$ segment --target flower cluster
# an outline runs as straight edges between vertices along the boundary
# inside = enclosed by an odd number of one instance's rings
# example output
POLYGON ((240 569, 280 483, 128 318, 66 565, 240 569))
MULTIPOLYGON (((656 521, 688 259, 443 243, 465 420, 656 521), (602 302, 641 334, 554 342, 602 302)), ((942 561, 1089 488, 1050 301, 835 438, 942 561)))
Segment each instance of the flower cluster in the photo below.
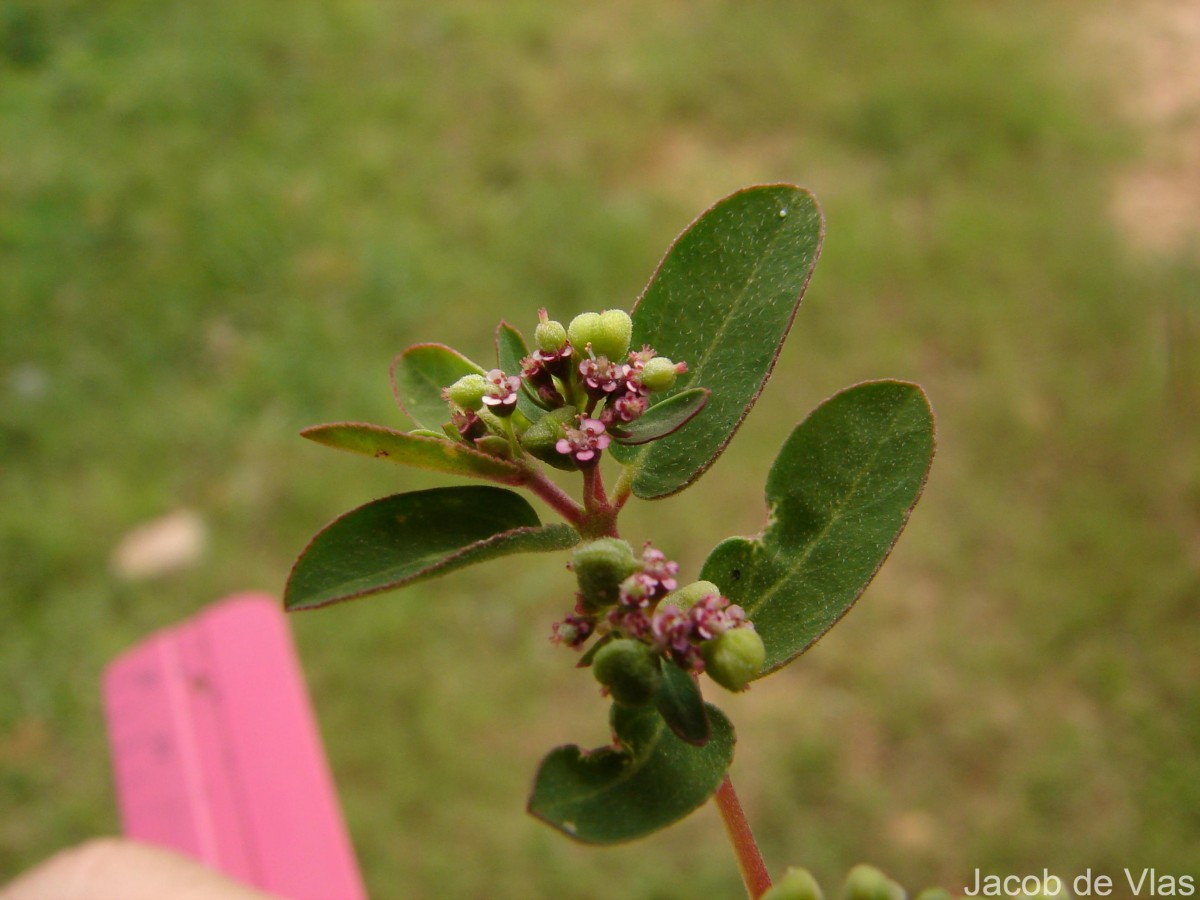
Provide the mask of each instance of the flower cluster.
POLYGON ((700 673, 705 670, 705 660, 701 649, 704 644, 731 630, 748 625, 743 609, 719 594, 707 594, 685 611, 671 605, 664 605, 656 610, 649 624, 654 643, 671 656, 672 660, 681 667, 700 673))
POLYGON ((560 454, 573 458, 576 463, 581 466, 594 464, 600 452, 607 448, 611 439, 606 432, 606 426, 602 421, 586 417, 579 420, 579 428, 565 427, 565 437, 559 439, 555 444, 555 449, 560 454))
MULTIPOLYGON (((717 586, 699 581, 680 589, 677 581, 678 565, 647 541, 638 560, 633 558, 632 571, 620 581, 615 603, 605 611, 597 611, 584 592, 578 593, 575 613, 553 626, 551 642, 579 649, 594 633, 613 638, 630 638, 645 643, 680 667, 695 673, 705 672, 704 645, 737 628, 752 628, 742 608, 721 595, 717 586)), ((582 585, 586 574, 579 571, 586 564, 593 572, 600 563, 607 563, 610 571, 612 560, 590 552, 586 558, 577 554, 574 565, 582 585)))
POLYGON ((499 445, 508 453, 528 452, 561 468, 587 468, 595 465, 612 440, 629 436, 627 428, 649 409, 651 394, 672 389, 678 375, 687 371, 687 364, 660 357, 649 345, 631 352, 632 319, 620 309, 580 314, 566 327, 550 318, 543 308, 535 332, 535 349, 520 361, 520 374, 509 374, 498 368, 483 374, 468 374, 442 390, 451 411, 451 420, 444 429, 450 437, 492 452, 499 445), (543 412, 524 416, 520 405, 522 396, 543 412), (491 436, 504 437, 509 443, 500 445, 478 439, 491 436))

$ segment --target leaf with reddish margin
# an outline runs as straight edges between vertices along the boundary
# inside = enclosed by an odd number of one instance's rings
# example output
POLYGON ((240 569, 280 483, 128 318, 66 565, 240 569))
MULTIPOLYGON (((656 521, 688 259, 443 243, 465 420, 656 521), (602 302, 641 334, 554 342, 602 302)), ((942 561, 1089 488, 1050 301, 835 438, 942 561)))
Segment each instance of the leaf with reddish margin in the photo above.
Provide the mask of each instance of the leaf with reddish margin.
POLYGON ((823 236, 823 217, 812 194, 791 184, 750 187, 725 198, 703 214, 675 240, 633 309, 633 346, 652 345, 660 355, 687 363, 689 369, 676 381, 675 393, 703 383, 713 394, 704 416, 688 428, 636 449, 616 446, 612 456, 635 469, 631 490, 639 497, 653 499, 672 495, 694 482, 719 456, 756 400, 770 374, 818 258, 823 236))
POLYGON ((318 533, 297 560, 288 579, 284 600, 287 610, 303 610, 390 590, 447 573, 478 562, 519 552, 537 552, 567 549, 579 541, 579 532, 563 524, 543 526, 528 501, 510 490, 489 486, 460 486, 405 493, 377 500, 344 514, 318 533))
POLYGON ((425 343, 409 347, 393 360, 390 374, 394 396, 403 411, 421 428, 438 431, 444 423, 450 420, 450 411, 441 391, 466 374, 486 374, 485 370, 452 348, 438 343, 425 343))
POLYGON ((539 767, 528 804, 528 812, 582 843, 604 845, 637 839, 671 825, 704 804, 718 789, 733 758, 735 735, 729 720, 715 706, 705 705, 712 737, 701 747, 677 738, 653 705, 631 708, 614 705, 609 718, 617 745, 586 751, 575 745, 560 746, 545 757, 539 767))
POLYGON ((519 484, 522 478, 520 469, 511 462, 492 456, 442 437, 419 436, 367 423, 334 423, 310 427, 301 431, 301 436, 323 445, 397 463, 453 474, 482 478, 509 484, 519 484))
POLYGON ((888 556, 922 492, 935 449, 934 418, 927 399, 918 385, 895 381, 875 381, 848 388, 823 403, 791 433, 773 465, 767 480, 768 525, 758 538, 732 537, 715 546, 702 567, 701 578, 715 583, 728 598, 741 605, 765 643, 766 658, 760 677, 780 668, 809 648, 851 608, 888 556))
POLYGON ((690 421, 706 406, 712 392, 705 388, 693 388, 672 396, 649 407, 642 416, 628 424, 616 425, 609 429, 617 443, 630 446, 643 444, 660 439, 677 431, 690 421))

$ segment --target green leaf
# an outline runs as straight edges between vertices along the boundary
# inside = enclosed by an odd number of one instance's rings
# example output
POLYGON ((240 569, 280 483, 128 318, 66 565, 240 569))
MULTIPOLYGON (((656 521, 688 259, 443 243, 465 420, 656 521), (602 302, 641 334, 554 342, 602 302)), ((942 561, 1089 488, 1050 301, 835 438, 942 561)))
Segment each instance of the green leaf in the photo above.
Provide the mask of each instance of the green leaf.
POLYGON ((568 525, 542 526, 530 504, 515 492, 491 486, 465 486, 433 489, 396 495, 369 503, 340 517, 316 535, 294 565, 285 592, 285 607, 290 610, 308 609, 388 590, 457 570, 467 565, 508 554, 566 549, 578 542, 579 534, 568 525))
POLYGON ((521 470, 511 462, 486 454, 432 433, 419 435, 397 431, 386 427, 362 423, 336 423, 310 427, 300 432, 301 436, 323 445, 407 465, 453 474, 484 478, 510 484, 518 484, 521 480, 521 470))
POLYGON ((450 385, 466 374, 486 374, 485 370, 452 348, 437 343, 426 343, 411 346, 394 359, 390 372, 394 396, 404 412, 421 428, 437 431, 450 417, 450 410, 442 395, 442 389, 450 385))
POLYGON ((807 191, 789 184, 748 188, 724 199, 698 219, 673 243, 633 310, 633 346, 652 345, 660 355, 689 365, 673 389, 678 392, 703 383, 713 394, 704 416, 688 428, 639 449, 614 448, 614 458, 637 469, 631 488, 637 496, 651 500, 677 493, 698 478, 721 453, 752 406, 771 371, 819 255, 823 234, 823 218, 815 200, 807 191))
POLYGON ((693 388, 674 395, 649 407, 643 415, 631 423, 612 429, 617 444, 637 445, 660 439, 675 432, 697 415, 708 402, 711 392, 705 388, 693 388))
POLYGON ((712 724, 712 738, 701 748, 676 738, 654 707, 625 708, 613 705, 610 721, 620 749, 608 746, 586 752, 574 744, 557 748, 544 759, 536 776, 528 807, 530 813, 581 842, 592 844, 612 844, 639 838, 677 822, 703 804, 718 788, 732 760, 735 737, 730 721, 713 705, 706 708, 712 724))
POLYGON ((655 706, 675 735, 687 743, 703 747, 711 737, 711 727, 700 689, 694 677, 669 661, 664 661, 662 667, 662 679, 654 700, 655 706))
POLYGON ((726 596, 743 607, 767 646, 763 675, 776 670, 806 650, 850 609, 889 554, 924 487, 935 448, 934 419, 926 397, 917 385, 894 381, 874 381, 851 387, 827 400, 791 433, 772 468, 767 481, 768 525, 758 539, 732 538, 717 545, 704 564, 701 577, 718 585, 726 596))
MULTIPOLYGON (((496 342, 498 367, 507 375, 520 375, 522 371, 521 361, 530 354, 523 335, 515 328, 502 320, 497 327, 495 338, 496 342)), ((537 422, 546 412, 531 399, 527 392, 526 386, 522 382, 522 388, 518 398, 518 409, 532 422, 537 422)))

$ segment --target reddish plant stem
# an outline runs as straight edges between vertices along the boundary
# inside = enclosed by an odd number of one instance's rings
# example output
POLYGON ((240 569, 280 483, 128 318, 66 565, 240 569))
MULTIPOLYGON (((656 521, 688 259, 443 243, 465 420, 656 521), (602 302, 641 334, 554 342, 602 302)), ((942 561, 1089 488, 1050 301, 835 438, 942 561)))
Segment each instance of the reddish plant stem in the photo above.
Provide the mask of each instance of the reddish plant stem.
POLYGON ((578 528, 583 526, 588 518, 585 511, 579 504, 538 469, 531 467, 524 467, 524 485, 560 514, 570 523, 578 528))
POLYGON ((736 858, 746 889, 751 900, 756 900, 771 887, 770 877, 748 823, 736 792, 727 774, 714 797, 736 858))
POLYGON ((582 470, 584 482, 584 504, 589 513, 607 509, 608 501, 599 465, 592 465, 582 470))
POLYGON ((598 465, 582 469, 584 485, 583 494, 585 515, 583 523, 579 527, 581 534, 588 540, 603 536, 619 537, 616 522, 619 510, 609 504, 598 465))

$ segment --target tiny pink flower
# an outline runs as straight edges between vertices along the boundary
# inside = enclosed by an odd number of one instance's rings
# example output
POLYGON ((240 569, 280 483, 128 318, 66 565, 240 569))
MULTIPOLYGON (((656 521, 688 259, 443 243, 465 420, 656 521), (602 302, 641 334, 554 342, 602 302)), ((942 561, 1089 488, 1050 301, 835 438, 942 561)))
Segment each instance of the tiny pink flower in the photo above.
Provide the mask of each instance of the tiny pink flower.
POLYGON ((612 362, 604 357, 583 359, 579 365, 579 371, 583 381, 583 386, 589 397, 600 399, 614 395, 624 388, 629 372, 628 365, 612 362))
POLYGON ((552 626, 551 642, 557 645, 565 645, 572 648, 579 648, 590 637, 594 630, 594 620, 584 616, 572 615, 552 626))
POLYGON ((487 434, 488 430, 486 425, 480 417, 473 411, 464 411, 454 410, 451 415, 451 420, 463 441, 472 442, 476 439, 487 434))
POLYGON ((636 392, 629 392, 613 401, 611 408, 611 414, 613 419, 627 424, 637 419, 646 411, 648 404, 646 397, 636 392))
POLYGON ((493 414, 502 417, 509 416, 515 411, 522 381, 516 376, 507 376, 499 369, 493 369, 487 373, 486 378, 489 384, 483 402, 493 414))
POLYGON ((642 572, 638 572, 630 576, 621 584, 619 592, 619 604, 626 608, 646 608, 658 595, 659 585, 656 579, 642 572))
POLYGON ((553 384, 552 375, 547 369, 543 360, 536 353, 521 359, 521 377, 529 384, 534 387, 553 384))
POLYGON ((555 447, 560 454, 572 456, 577 464, 583 465, 594 464, 598 459, 599 453, 608 447, 611 440, 602 421, 590 418, 582 418, 579 429, 573 428, 564 429, 567 436, 557 441, 555 447))
POLYGON ((657 355, 656 351, 648 345, 643 345, 640 351, 630 351, 628 359, 631 373, 635 374, 641 371, 647 361, 653 358, 657 355))
POLYGON ((608 621, 612 627, 628 637, 638 639, 648 638, 651 634, 651 620, 644 610, 639 608, 631 608, 615 607, 608 613, 608 621))
POLYGON ((666 559, 663 552, 653 547, 650 542, 646 542, 643 551, 642 565, 643 573, 656 581, 663 594, 676 589, 677 585, 676 577, 679 567, 677 562, 666 559))
POLYGON ((685 654, 691 645, 692 622, 675 606, 665 605, 657 609, 651 619, 651 633, 657 644, 676 654, 685 654))

